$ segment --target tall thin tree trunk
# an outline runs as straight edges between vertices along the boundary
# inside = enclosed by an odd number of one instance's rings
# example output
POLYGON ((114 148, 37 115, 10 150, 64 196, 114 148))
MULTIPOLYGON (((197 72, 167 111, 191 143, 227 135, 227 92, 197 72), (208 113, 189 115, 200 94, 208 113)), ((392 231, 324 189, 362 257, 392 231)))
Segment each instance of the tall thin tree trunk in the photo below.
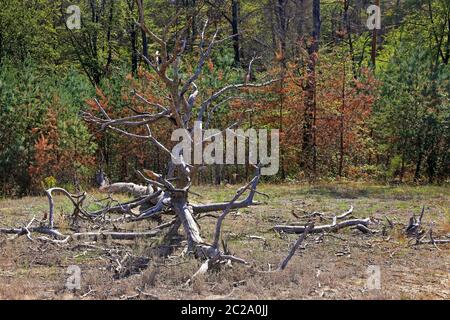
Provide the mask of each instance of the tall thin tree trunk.
MULTIPOLYGON (((137 75, 138 64, 137 43, 137 28, 133 20, 130 23, 130 38, 131 60, 131 71, 133 75, 137 75)), ((134 12, 135 4, 134 0, 129 0, 129 8, 132 15, 134 12)))
MULTIPOLYGON (((284 87, 284 79, 282 79, 280 83, 280 95, 279 93, 280 98, 279 119, 279 130, 281 134, 283 134, 284 128, 283 123, 284 119, 283 118, 284 98, 284 91, 283 93, 284 87)), ((284 154, 283 149, 285 148, 281 148, 280 153, 280 165, 281 177, 284 181, 286 178, 286 174, 284 164, 284 154)))
POLYGON ((302 146, 303 158, 301 165, 302 169, 309 171, 308 173, 312 173, 313 179, 316 176, 317 164, 316 128, 317 110, 316 106, 317 102, 316 97, 316 65, 318 57, 319 45, 321 29, 320 4, 320 0, 313 0, 313 31, 311 35, 311 44, 308 49, 309 56, 307 82, 305 89, 305 106, 304 117, 303 140, 303 148, 302 146))
POLYGON ((356 64, 356 57, 354 51, 354 47, 353 43, 351 25, 349 17, 350 0, 345 0, 344 3, 344 18, 345 32, 348 40, 349 48, 349 52, 351 57, 352 63, 352 67, 353 75, 356 79, 357 75, 356 64))
POLYGON ((112 64, 112 46, 111 41, 112 31, 112 27, 114 15, 114 1, 110 1, 110 8, 108 22, 107 36, 108 54, 107 63, 105 68, 105 72, 109 73, 111 64, 112 64))
POLYGON ((240 9, 240 4, 239 0, 232 0, 232 19, 231 23, 232 27, 233 45, 234 51, 234 61, 236 66, 239 66, 241 62, 241 51, 240 36, 239 31, 240 9))
POLYGON ((344 159, 344 116, 345 112, 346 86, 346 69, 345 58, 344 56, 343 72, 342 97, 341 95, 342 101, 342 102, 340 114, 340 138, 339 157, 339 161, 338 176, 342 178, 344 159))
MULTIPOLYGON (((280 78, 281 78, 279 90, 279 129, 281 134, 284 128, 283 125, 283 113, 285 97, 284 95, 285 77, 287 69, 286 51, 287 43, 287 18, 286 14, 287 0, 278 0, 275 8, 277 20, 277 31, 279 43, 278 59, 280 64, 280 78)), ((286 175, 284 165, 284 155, 281 149, 280 159, 281 175, 282 179, 286 179, 286 175)))
MULTIPOLYGON (((93 79, 95 84, 98 85, 100 82, 101 78, 101 74, 99 62, 98 47, 98 33, 95 28, 91 35, 90 39, 92 50, 92 59, 93 65, 91 68, 93 75, 93 79)), ((96 1, 92 0, 90 1, 91 11, 91 21, 96 24, 100 23, 99 22, 99 16, 96 1)))

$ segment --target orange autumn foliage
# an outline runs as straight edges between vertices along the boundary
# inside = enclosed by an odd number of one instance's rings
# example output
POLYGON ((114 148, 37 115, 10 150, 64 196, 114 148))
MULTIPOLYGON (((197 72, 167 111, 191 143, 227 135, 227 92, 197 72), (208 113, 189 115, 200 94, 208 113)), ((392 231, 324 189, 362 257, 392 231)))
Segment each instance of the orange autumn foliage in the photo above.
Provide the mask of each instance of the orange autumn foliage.
POLYGON ((35 192, 40 192, 44 188, 48 188, 45 182, 49 179, 60 185, 71 185, 75 186, 90 178, 85 176, 79 171, 81 167, 92 167, 95 163, 94 159, 91 155, 81 148, 82 143, 80 143, 80 147, 64 145, 62 138, 62 132, 58 126, 57 110, 53 109, 49 109, 46 117, 47 121, 43 127, 33 129, 33 132, 39 135, 34 147, 34 159, 33 163, 28 169, 31 180, 31 190, 35 192))
MULTIPOLYGON (((317 154, 318 176, 335 176, 338 171, 340 156, 343 156, 343 169, 344 175, 352 175, 351 168, 345 163, 357 164, 371 156, 370 143, 370 131, 368 121, 375 98, 377 83, 368 70, 362 70, 362 76, 358 79, 353 78, 350 69, 350 63, 346 58, 344 63, 321 61, 318 65, 316 95, 316 119, 313 131, 315 137, 317 154)), ((254 127, 280 129, 280 146, 282 161, 284 168, 288 175, 298 178, 304 177, 299 165, 303 159, 302 148, 302 139, 305 128, 305 111, 307 95, 305 91, 307 76, 306 69, 291 64, 288 68, 287 76, 281 83, 264 88, 249 91, 254 95, 258 95, 258 99, 240 100, 233 102, 235 118, 243 117, 248 125, 254 127)))

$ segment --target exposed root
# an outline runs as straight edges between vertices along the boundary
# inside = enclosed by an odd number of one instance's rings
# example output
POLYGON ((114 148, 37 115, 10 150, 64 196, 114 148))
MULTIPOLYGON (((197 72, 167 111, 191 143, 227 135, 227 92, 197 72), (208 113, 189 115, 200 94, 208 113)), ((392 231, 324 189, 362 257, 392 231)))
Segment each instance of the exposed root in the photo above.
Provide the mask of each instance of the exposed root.
POLYGON ((423 206, 422 208, 421 215, 420 213, 418 220, 416 217, 414 213, 413 214, 409 221, 409 223, 405 231, 408 236, 413 237, 419 237, 422 233, 423 235, 423 230, 421 230, 421 226, 423 217, 425 212, 425 206, 423 206))
MULTIPOLYGON (((124 203, 114 200, 111 193, 105 200, 94 200, 97 205, 106 202, 105 206, 101 209, 93 212, 86 209, 90 206, 85 203, 89 196, 85 193, 76 196, 61 188, 54 188, 46 191, 49 202, 49 219, 44 221, 37 221, 34 217, 25 227, 15 228, 0 228, 0 233, 13 234, 15 238, 25 236, 31 241, 38 241, 51 243, 61 246, 65 246, 73 242, 80 243, 88 243, 112 240, 119 241, 132 241, 138 239, 154 238, 160 236, 164 230, 169 229, 159 245, 168 249, 159 252, 166 257, 179 242, 178 231, 182 225, 187 241, 187 252, 191 253, 198 259, 205 262, 203 269, 199 270, 199 275, 204 269, 208 270, 217 265, 232 263, 248 264, 245 260, 229 254, 227 248, 220 249, 221 231, 223 222, 229 213, 235 208, 254 204, 254 198, 261 174, 261 167, 258 165, 255 177, 246 185, 238 190, 234 198, 226 203, 200 206, 190 205, 187 200, 189 189, 178 189, 168 180, 150 171, 144 173, 152 179, 142 176, 150 186, 152 183, 155 187, 144 187, 134 184, 127 183, 109 184, 102 183, 102 190, 114 193, 129 193, 137 198, 124 203), (53 197, 55 193, 61 194, 70 200, 75 210, 71 216, 75 222, 78 217, 83 219, 82 225, 77 225, 78 232, 65 234, 58 230, 54 210, 55 206, 53 197), (200 234, 200 228, 197 223, 195 208, 200 212, 213 212, 221 209, 222 213, 218 216, 212 244, 205 243, 200 234), (119 229, 122 223, 136 222, 164 216, 176 216, 152 230, 126 231, 119 229), (144 205, 149 206, 137 215, 133 210, 144 205), (238 201, 246 192, 250 193, 244 201, 238 201), (33 239, 32 234, 42 235, 33 239)), ((115 259, 116 266, 115 270, 121 276, 129 269, 124 267, 125 259, 115 259)))
POLYGON ((450 239, 435 239, 434 237, 433 230, 430 226, 428 233, 429 240, 424 240, 427 238, 427 234, 426 230, 422 227, 422 222, 425 212, 425 206, 423 206, 420 214, 417 219, 414 213, 413 213, 410 219, 407 227, 405 232, 408 237, 415 238, 415 245, 434 245, 438 250, 437 244, 450 244, 450 239))

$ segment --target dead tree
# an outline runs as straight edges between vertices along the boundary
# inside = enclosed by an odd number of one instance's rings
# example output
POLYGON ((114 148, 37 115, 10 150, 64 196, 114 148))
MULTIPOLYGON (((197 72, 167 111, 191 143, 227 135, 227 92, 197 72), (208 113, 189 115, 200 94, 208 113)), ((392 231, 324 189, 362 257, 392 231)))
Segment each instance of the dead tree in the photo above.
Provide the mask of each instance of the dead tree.
POLYGON ((255 166, 255 177, 246 185, 237 191, 236 196, 228 202, 205 205, 196 205, 188 201, 193 177, 197 169, 196 165, 190 165, 186 155, 177 156, 153 136, 152 127, 155 123, 169 119, 173 129, 184 129, 190 133, 190 139, 194 142, 194 122, 210 123, 214 113, 210 111, 211 105, 219 100, 227 100, 226 93, 232 94, 243 88, 255 88, 270 85, 278 80, 271 80, 261 83, 249 83, 231 84, 226 86, 199 102, 200 89, 196 84, 215 46, 228 38, 219 40, 219 30, 209 33, 209 24, 207 19, 199 38, 197 63, 191 76, 181 75, 182 66, 187 34, 189 27, 189 18, 185 29, 174 34, 170 31, 175 23, 179 23, 179 15, 166 25, 160 37, 146 26, 141 0, 136 2, 139 14, 137 25, 151 40, 159 46, 159 57, 155 61, 141 53, 141 57, 163 84, 168 96, 168 106, 151 102, 139 93, 134 93, 147 107, 150 111, 118 119, 113 119, 96 99, 98 113, 86 112, 82 114, 85 121, 98 127, 100 131, 112 131, 131 139, 139 139, 145 142, 149 141, 171 158, 167 174, 161 174, 146 170, 138 172, 145 184, 100 182, 102 190, 108 194, 127 193, 134 195, 134 199, 124 204, 111 199, 106 206, 94 212, 88 211, 83 205, 87 194, 73 195, 63 189, 52 189, 47 191, 50 207, 49 224, 32 227, 34 221, 25 227, 0 230, 4 233, 30 236, 34 232, 43 233, 53 238, 42 237, 38 239, 62 243, 81 238, 96 239, 103 237, 127 240, 138 237, 150 237, 158 235, 164 228, 169 230, 165 239, 169 240, 182 226, 187 242, 187 249, 197 257, 209 263, 228 261, 246 262, 240 259, 223 254, 219 249, 222 223, 230 211, 255 205, 254 199, 261 174, 262 166, 255 166), (102 231, 95 230, 69 235, 63 235, 54 228, 54 214, 53 193, 60 193, 69 199, 74 207, 74 216, 96 224, 103 223, 102 231), (151 219, 163 215, 173 215, 172 221, 147 232, 115 232, 107 229, 108 223, 138 221, 151 219), (203 239, 196 218, 201 214, 209 212, 222 212, 217 221, 213 242, 209 243, 203 239), (136 134, 135 128, 145 128, 146 134, 136 134), (146 210, 136 210, 145 206, 146 210), (114 218, 114 213, 120 216, 114 218))

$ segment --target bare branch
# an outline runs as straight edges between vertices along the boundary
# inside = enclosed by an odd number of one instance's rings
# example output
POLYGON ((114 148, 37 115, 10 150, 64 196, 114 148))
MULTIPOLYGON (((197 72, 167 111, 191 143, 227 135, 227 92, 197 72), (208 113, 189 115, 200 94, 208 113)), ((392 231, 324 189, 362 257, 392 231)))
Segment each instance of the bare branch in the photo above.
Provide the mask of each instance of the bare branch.
MULTIPOLYGON (((241 201, 236 201, 231 204, 230 210, 238 209, 256 205, 253 200, 256 193, 257 186, 259 182, 261 175, 261 170, 259 167, 257 170, 256 177, 252 180, 250 192, 248 196, 245 200, 241 201)), ((193 206, 193 210, 195 214, 206 213, 210 212, 223 211, 227 209, 230 205, 230 203, 216 203, 218 204, 201 205, 197 205, 193 206)))
POLYGON ((215 248, 218 248, 221 233, 221 229, 223 221, 229 213, 232 208, 232 207, 236 202, 247 190, 253 186, 255 182, 259 179, 259 176, 256 176, 253 180, 243 187, 238 190, 235 196, 230 202, 221 215, 218 219, 216 225, 213 244, 211 245, 215 248))
POLYGON ((218 33, 219 29, 218 31, 217 29, 206 51, 203 49, 205 41, 205 35, 206 29, 208 25, 208 20, 206 20, 201 36, 200 51, 201 49, 200 58, 195 72, 184 85, 180 93, 180 96, 183 96, 188 90, 191 85, 197 80, 201 73, 203 69, 204 65, 206 61, 210 56, 212 51, 213 46, 216 44, 216 40, 218 33))
POLYGON ((301 244, 306 238, 309 232, 314 228, 314 224, 311 223, 307 225, 304 231, 294 245, 290 251, 288 255, 285 259, 280 265, 278 270, 282 271, 283 270, 286 268, 289 262, 294 255, 296 251, 297 251, 301 244))
POLYGON ((266 82, 257 84, 245 83, 229 85, 219 90, 202 103, 199 113, 198 117, 198 121, 203 121, 204 114, 206 110, 211 104, 214 101, 227 92, 234 89, 251 88, 259 88, 268 86, 272 84, 280 81, 280 79, 276 79, 274 80, 270 80, 266 82))

